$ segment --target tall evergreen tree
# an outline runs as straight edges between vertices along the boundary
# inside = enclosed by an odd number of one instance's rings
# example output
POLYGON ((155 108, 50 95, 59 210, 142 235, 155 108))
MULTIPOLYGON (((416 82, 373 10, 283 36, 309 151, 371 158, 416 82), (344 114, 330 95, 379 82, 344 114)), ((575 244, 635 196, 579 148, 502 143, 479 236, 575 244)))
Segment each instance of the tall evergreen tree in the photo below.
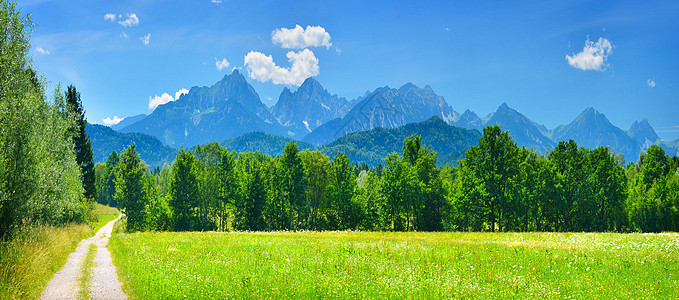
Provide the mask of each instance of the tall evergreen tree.
POLYGON ((68 109, 75 121, 75 126, 72 130, 74 147, 76 155, 76 161, 80 167, 83 179, 84 196, 91 201, 96 198, 96 181, 94 168, 92 144, 89 136, 86 131, 86 127, 87 121, 81 99, 80 94, 73 85, 68 85, 66 93, 66 102, 68 109))

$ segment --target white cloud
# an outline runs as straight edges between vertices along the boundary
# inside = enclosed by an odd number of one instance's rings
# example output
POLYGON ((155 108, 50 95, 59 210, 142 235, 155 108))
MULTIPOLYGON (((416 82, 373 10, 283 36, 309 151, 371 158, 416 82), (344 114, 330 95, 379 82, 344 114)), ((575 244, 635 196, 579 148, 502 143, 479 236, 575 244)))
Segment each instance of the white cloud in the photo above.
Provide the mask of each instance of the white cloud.
POLYGON ((105 13, 104 19, 107 20, 111 21, 111 22, 115 21, 116 17, 116 15, 111 13, 107 13, 106 15, 105 13))
POLYGON ((647 81, 647 85, 652 88, 654 88, 656 85, 655 81, 652 79, 648 79, 647 81))
POLYGON ((212 0, 211 3, 216 4, 221 4, 222 2, 222 0, 212 0))
POLYGON ((330 34, 321 26, 308 26, 304 30, 300 25, 296 25, 293 29, 281 28, 277 29, 272 32, 272 42, 275 44, 287 49, 301 49, 309 47, 317 47, 322 46, 329 48, 332 46, 330 34))
POLYGON ((105 125, 109 125, 108 126, 117 124, 123 120, 125 119, 123 118, 119 118, 118 116, 114 116, 112 120, 110 117, 105 118, 107 119, 102 119, 102 121, 105 125))
POLYGON ((218 70, 221 71, 224 69, 227 69, 230 65, 230 63, 224 58, 220 61, 219 59, 218 61, 216 57, 215 60, 215 64, 218 70))
POLYGON ((188 94, 189 91, 187 89, 183 88, 181 89, 175 93, 175 95, 174 100, 178 100, 180 96, 184 94, 188 94))
POLYGON ((174 101, 174 98, 170 95, 164 92, 161 96, 155 95, 155 97, 149 97, 149 104, 148 106, 150 110, 154 109, 158 106, 164 104, 174 101))
POLYGON ((272 56, 268 56, 260 52, 251 51, 244 57, 244 66, 247 68, 250 78, 264 82, 271 81, 275 84, 287 84, 300 86, 306 78, 320 74, 319 73, 318 59, 314 55, 312 51, 307 49, 297 52, 291 51, 286 54, 291 65, 290 69, 277 66, 273 61, 272 56))
POLYGON ((589 70, 604 71, 609 66, 606 63, 608 56, 611 54, 613 46, 610 40, 600 37, 596 43, 590 41, 588 36, 582 51, 576 54, 570 55, 566 55, 566 59, 569 65, 575 68, 586 71, 589 70))
POLYGON ((139 20, 135 13, 128 13, 127 16, 128 18, 122 21, 117 22, 124 27, 129 27, 134 26, 139 24, 139 20))
POLYGON ((120 36, 127 39, 128 37, 128 35, 123 31, 120 36))
POLYGON ((144 45, 149 45, 150 41, 150 33, 147 34, 147 35, 140 38, 140 41, 141 39, 144 45))
POLYGON ((175 101, 179 99, 181 95, 186 94, 188 94, 188 90, 184 88, 182 88, 175 93, 175 97, 174 98, 169 94, 168 93, 164 93, 160 96, 156 95, 153 97, 149 97, 149 102, 148 107, 151 111, 160 105, 175 101))
POLYGON ((44 55, 49 55, 51 54, 49 50, 43 49, 42 47, 38 47, 37 49, 36 47, 36 50, 39 54, 44 55))

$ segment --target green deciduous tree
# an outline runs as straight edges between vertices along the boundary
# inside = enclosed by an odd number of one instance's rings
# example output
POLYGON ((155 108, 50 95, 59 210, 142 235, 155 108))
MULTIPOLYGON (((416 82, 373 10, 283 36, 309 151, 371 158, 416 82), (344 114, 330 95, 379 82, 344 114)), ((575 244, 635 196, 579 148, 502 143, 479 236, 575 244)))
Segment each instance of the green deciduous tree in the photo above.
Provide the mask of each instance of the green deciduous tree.
POLYGON ((117 207, 117 203, 114 197, 115 193, 116 174, 116 170, 120 159, 119 155, 114 151, 112 151, 107 160, 105 164, 105 168, 102 173, 101 177, 98 181, 99 183, 97 187, 97 202, 104 205, 108 205, 113 207, 117 207))
POLYGON ((0 75, 0 238, 10 237, 24 226, 37 223, 60 224, 70 221, 83 221, 89 209, 89 205, 84 201, 82 183, 78 166, 75 161, 72 140, 67 130, 74 124, 67 116, 64 108, 63 94, 57 87, 53 104, 47 103, 44 98, 44 81, 31 66, 31 60, 28 54, 30 49, 30 37, 34 24, 29 15, 23 16, 13 1, 0 1, 0 75))
POLYGON ((286 146, 283 155, 280 157, 283 177, 282 187, 283 196, 291 208, 288 228, 295 229, 301 228, 304 229, 308 228, 310 212, 310 208, 306 196, 306 191, 307 179, 302 161, 299 154, 299 150, 294 141, 290 141, 286 146))
POLYGON ((236 169, 235 154, 224 149, 220 159, 217 177, 219 190, 218 191, 218 198, 219 224, 219 230, 227 230, 227 208, 233 208, 236 202, 239 201, 241 195, 239 191, 239 181, 238 174, 236 169))
POLYGON ((646 154, 642 156, 639 163, 641 170, 630 182, 628 199, 626 203, 627 211, 632 228, 639 231, 648 232, 673 231, 679 230, 679 204, 678 200, 679 188, 679 175, 676 170, 672 170, 672 159, 664 153, 664 149, 653 144, 648 150, 646 154))
POLYGON ((172 166, 172 176, 169 193, 170 197, 169 205, 172 211, 173 215, 174 230, 179 231, 195 230, 199 228, 198 208, 200 195, 198 177, 195 156, 189 151, 182 149, 177 155, 176 159, 172 166))
POLYGON ((482 202, 476 205, 482 208, 483 219, 487 222, 490 231, 502 230, 507 229, 508 219, 512 212, 511 197, 514 192, 516 178, 519 168, 519 149, 509 135, 508 131, 502 131, 500 127, 496 125, 484 128, 484 134, 479 140, 479 145, 471 147, 467 152, 464 164, 471 171, 468 175, 476 177, 468 183, 477 183, 478 193, 473 197, 482 202))
POLYGON ((146 167, 136 150, 136 145, 133 143, 121 154, 116 176, 116 191, 115 198, 120 207, 125 210, 127 218, 127 231, 142 231, 148 229, 147 218, 147 207, 150 201, 149 194, 149 188, 146 177, 146 167))
POLYGON ((327 191, 328 197, 328 207, 324 208, 326 220, 327 229, 355 229, 360 224, 361 218, 361 212, 358 205, 352 199, 353 194, 356 183, 354 170, 354 166, 346 155, 342 153, 339 153, 333 158, 327 191))
POLYGON ((299 153, 304 166, 305 176, 307 178, 306 193, 307 202, 311 211, 309 219, 309 229, 318 229, 319 212, 319 208, 327 205, 328 198, 325 193, 327 188, 331 165, 329 157, 318 151, 312 151, 306 150, 299 153))
MULTIPOLYGON (((235 207, 235 228, 239 230, 265 230, 267 225, 264 219, 264 214, 267 204, 267 197, 266 186, 263 177, 262 163, 257 159, 247 159, 247 164, 246 171, 241 176, 243 182, 242 191, 243 196, 237 199, 235 207)), ((288 219, 278 218, 278 223, 272 226, 279 226, 284 225, 281 223, 287 223, 288 219)))

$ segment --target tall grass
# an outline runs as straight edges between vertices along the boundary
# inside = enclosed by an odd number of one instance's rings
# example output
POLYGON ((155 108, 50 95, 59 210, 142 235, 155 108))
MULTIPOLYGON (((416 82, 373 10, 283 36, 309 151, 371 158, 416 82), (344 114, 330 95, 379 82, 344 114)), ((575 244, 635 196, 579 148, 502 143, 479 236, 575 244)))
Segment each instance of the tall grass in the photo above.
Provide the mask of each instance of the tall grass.
POLYGON ((117 233, 112 236, 110 248, 126 294, 137 299, 207 298, 212 299, 243 298, 406 298, 429 299, 452 298, 565 298, 588 299, 633 298, 673 298, 679 291, 679 234, 644 234, 462 233, 297 232, 251 233, 191 233, 117 233))
POLYGON ((64 264, 69 254, 74 251, 80 241, 92 235, 92 230, 87 224, 73 224, 62 227, 46 226, 25 227, 13 240, 0 242, 0 299, 33 299, 38 298, 49 281, 53 276, 64 264))
POLYGON ((71 224, 63 227, 47 226, 36 226, 26 227, 15 237, 11 240, 5 241, 0 241, 0 299, 34 299, 39 297, 49 281, 54 275, 64 265, 69 254, 74 251, 81 240, 91 236, 104 225, 117 217, 120 213, 116 208, 95 204, 91 215, 92 219, 86 224, 71 224))

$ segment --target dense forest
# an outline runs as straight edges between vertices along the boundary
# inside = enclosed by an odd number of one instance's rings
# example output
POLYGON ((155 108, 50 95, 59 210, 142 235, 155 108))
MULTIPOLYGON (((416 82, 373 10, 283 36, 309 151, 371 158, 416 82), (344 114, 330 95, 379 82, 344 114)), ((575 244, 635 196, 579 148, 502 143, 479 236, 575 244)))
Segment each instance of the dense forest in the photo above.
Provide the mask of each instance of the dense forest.
POLYGON ((149 170, 137 154, 133 143, 123 154, 111 153, 106 163, 97 164, 96 168, 99 202, 124 208, 128 217, 127 228, 132 231, 155 230, 197 231, 208 230, 310 230, 481 231, 633 231, 654 232, 679 230, 679 158, 669 157, 660 146, 652 146, 635 162, 623 166, 623 158, 606 147, 591 149, 580 147, 573 141, 562 142, 544 155, 530 149, 519 148, 508 133, 496 125, 484 128, 477 145, 470 147, 457 167, 437 166, 438 154, 422 143, 420 135, 412 135, 403 142, 402 152, 389 154, 378 166, 356 165, 342 152, 331 158, 318 151, 300 150, 293 140, 289 142, 281 156, 271 156, 256 152, 237 153, 215 143, 196 147, 194 151, 181 150, 172 165, 149 170))

